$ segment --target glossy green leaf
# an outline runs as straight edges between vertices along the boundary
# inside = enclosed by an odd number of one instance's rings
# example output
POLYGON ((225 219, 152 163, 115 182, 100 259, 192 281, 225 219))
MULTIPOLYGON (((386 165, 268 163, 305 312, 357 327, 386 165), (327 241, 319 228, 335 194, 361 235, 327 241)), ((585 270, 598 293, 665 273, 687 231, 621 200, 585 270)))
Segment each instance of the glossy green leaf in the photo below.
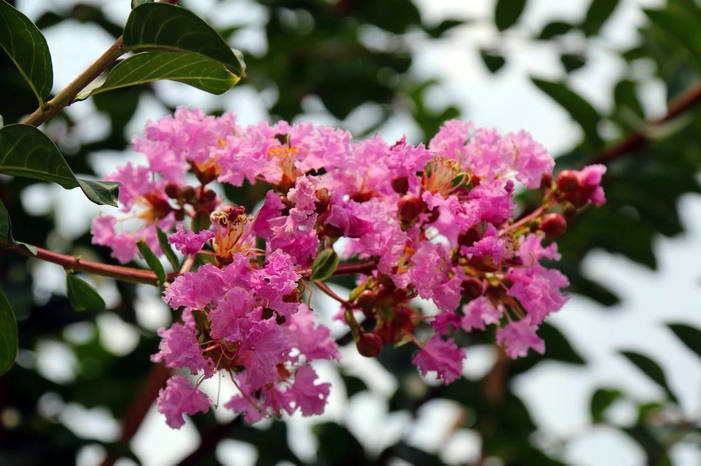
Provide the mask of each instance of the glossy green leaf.
POLYGON ((173 268, 174 272, 178 270, 180 265, 178 259, 169 242, 166 234, 157 226, 157 234, 160 247, 166 257, 173 268))
POLYGON ((675 323, 667 325, 674 334, 692 351, 701 357, 701 330, 685 324, 673 324, 675 323))
POLYGON ((335 251, 331 248, 327 248, 319 253, 313 262, 310 278, 311 281, 322 281, 331 277, 335 271, 339 263, 339 258, 335 251))
POLYGON ((164 52, 143 52, 123 60, 110 71, 103 84, 91 93, 95 94, 116 89, 166 79, 184 83, 213 94, 222 94, 239 82, 240 78, 227 69, 222 63, 198 54, 190 53, 164 52))
POLYGON ((38 99, 39 103, 43 105, 44 98, 48 96, 53 85, 53 78, 51 58, 47 42, 42 34, 29 18, 3 0, 0 0, 0 45, 17 67, 19 71, 27 82, 38 99))
POLYGON ((592 36, 598 34, 602 26, 609 18, 619 4, 619 0, 592 0, 588 9, 584 20, 581 26, 581 28, 587 36, 592 36))
POLYGON ((573 26, 569 23, 561 21, 552 21, 544 26, 540 33, 537 37, 538 40, 549 40, 555 37, 566 34, 573 29, 573 26))
POLYGON ((146 262, 151 269, 157 276, 160 283, 165 283, 167 277, 163 266, 158 258, 149 247, 142 239, 137 245, 140 252, 146 262))
POLYGON ((604 413, 615 401, 622 397, 621 391, 617 389, 607 388, 598 388, 592 395, 590 402, 590 411, 593 422, 600 422, 604 421, 604 413))
POLYGON ((67 295, 72 306, 76 311, 93 310, 105 310, 105 302, 96 290, 90 284, 76 276, 73 271, 66 270, 66 279, 67 295))
POLYGON ((4 293, 0 289, 0 374, 6 373, 14 363, 17 354, 18 344, 17 322, 13 311, 4 293))
POLYGON ((166 3, 144 3, 133 9, 124 28, 123 41, 124 48, 128 50, 151 49, 163 49, 179 53, 187 52, 196 53, 222 63, 235 75, 241 77, 245 76, 245 66, 240 52, 230 48, 217 32, 203 20, 190 11, 180 7, 166 3))
POLYGON ((499 31, 503 31, 511 27, 518 21, 526 6, 526 0, 498 0, 495 7, 495 23, 499 31))
POLYGON ((699 23, 697 18, 692 11, 688 12, 680 8, 671 8, 667 10, 644 10, 650 22, 660 29, 666 37, 675 40, 675 44, 680 48, 685 49, 693 58, 697 67, 701 67, 701 37, 698 32, 699 23))
POLYGON ((506 61, 504 57, 500 54, 490 52, 486 50, 480 50, 480 55, 482 60, 486 67, 491 73, 495 73, 501 69, 505 65, 506 61))
POLYGON ((79 186, 88 198, 97 204, 117 205, 117 197, 118 183, 95 181, 77 178, 70 168, 63 156, 51 139, 38 129, 30 125, 12 124, 0 128, 0 173, 36 179, 49 182, 54 182, 69 190, 79 186))
POLYGON ((663 388, 670 400, 677 402, 676 395, 671 390, 669 386, 664 372, 661 366, 649 357, 639 353, 631 351, 620 351, 620 353, 658 385, 663 388))
POLYGON ((601 118, 599 114, 592 105, 578 94, 573 91, 565 84, 561 82, 548 81, 536 78, 531 78, 534 84, 566 110, 570 115, 582 128, 587 138, 592 141, 599 143, 600 139, 597 128, 599 122, 601 118))
POLYGON ((12 231, 11 220, 8 212, 3 203, 0 200, 0 242, 2 242, 13 245, 18 245, 23 247, 32 254, 36 256, 36 247, 31 245, 16 241, 13 236, 12 231))

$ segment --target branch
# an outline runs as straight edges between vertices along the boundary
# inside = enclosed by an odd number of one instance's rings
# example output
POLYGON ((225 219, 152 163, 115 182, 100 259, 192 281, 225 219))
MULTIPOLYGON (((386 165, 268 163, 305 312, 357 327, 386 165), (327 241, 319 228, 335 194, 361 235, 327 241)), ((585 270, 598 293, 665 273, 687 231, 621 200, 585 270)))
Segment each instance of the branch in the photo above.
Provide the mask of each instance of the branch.
MULTIPOLYGON (((667 113, 662 117, 651 121, 647 124, 653 126, 664 123, 689 110, 701 101, 701 82, 690 87, 670 103, 667 113)), ((647 142, 647 137, 642 131, 633 131, 627 137, 601 153, 589 163, 601 163, 605 164, 639 148, 647 142)))
MULTIPOLYGON (((126 444, 131 440, 138 430, 155 399, 157 398, 159 391, 170 375, 170 369, 161 363, 152 367, 147 378, 143 384, 140 391, 134 396, 122 420, 122 430, 120 442, 126 444)), ((100 466, 112 466, 118 458, 112 453, 108 453, 100 466)))
MULTIPOLYGON (((36 247, 37 255, 33 255, 23 247, 0 242, 0 249, 5 249, 28 257, 32 257, 60 265, 65 268, 128 282, 158 286, 158 278, 154 272, 147 270, 108 264, 84 260, 78 256, 72 256, 58 253, 42 248, 36 247)), ((354 262, 339 265, 332 276, 348 275, 360 273, 368 273, 376 267, 376 261, 372 259, 354 262)), ((297 271, 304 278, 308 278, 311 273, 310 267, 297 271)), ((175 272, 168 274, 169 283, 182 274, 175 272)))
POLYGON ((51 118, 65 107, 71 104, 79 93, 119 58, 126 51, 122 49, 122 37, 120 36, 94 63, 87 68, 62 90, 56 96, 24 119, 21 123, 36 126, 40 125, 51 118))

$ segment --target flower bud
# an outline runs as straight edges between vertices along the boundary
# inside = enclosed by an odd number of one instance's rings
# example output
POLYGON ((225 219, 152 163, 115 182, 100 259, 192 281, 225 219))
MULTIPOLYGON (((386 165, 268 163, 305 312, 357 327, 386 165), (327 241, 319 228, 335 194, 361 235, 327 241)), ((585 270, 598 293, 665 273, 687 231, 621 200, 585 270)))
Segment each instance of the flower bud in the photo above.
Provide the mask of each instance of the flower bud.
POLYGON ((461 233, 458 237, 458 244, 462 246, 467 246, 469 247, 479 240, 481 236, 479 230, 475 227, 473 227, 461 233))
POLYGON ((203 199, 205 202, 209 202, 213 201, 216 197, 216 192, 212 190, 205 190, 203 194, 203 199))
POLYGON ((360 337, 356 343, 356 346, 360 354, 366 357, 374 357, 378 355, 382 347, 383 343, 381 338, 377 335, 373 333, 362 333, 360 337))
POLYGON ((540 229, 549 237, 557 237, 561 235, 566 231, 567 225, 566 220, 560 214, 556 213, 550 213, 545 215, 543 220, 540 224, 540 229))
POLYGON ((376 293, 370 290, 365 290, 361 292, 356 301, 357 306, 364 311, 370 311, 375 306, 377 297, 376 293))
POLYGON ((194 201, 195 197, 195 189, 191 186, 187 186, 182 190, 182 194, 184 198, 184 199, 190 202, 194 201))
POLYGON ((408 223, 414 221, 424 209, 424 204, 422 200, 415 196, 410 194, 406 194, 400 198, 398 202, 398 217, 404 222, 408 223))
POLYGON ((483 295, 484 287, 482 282, 474 278, 469 278, 461 283, 461 295, 467 299, 473 299, 483 295))
POLYGON ((575 191, 579 189, 579 180, 577 174, 573 171, 569 170, 565 170, 560 172, 557 178, 557 188, 562 192, 566 193, 570 193, 575 191))
POLYGON ((406 194, 409 187, 408 176, 401 177, 395 178, 391 181, 391 185, 394 191, 400 194, 406 194))
POLYGON ((540 183, 540 188, 542 191, 546 191, 551 189, 552 187, 553 178, 552 173, 547 172, 542 175, 540 183))
POLYGON ((168 197, 173 199, 177 199, 180 195, 180 189, 178 185, 179 184, 173 183, 172 182, 167 184, 165 188, 165 192, 168 197))

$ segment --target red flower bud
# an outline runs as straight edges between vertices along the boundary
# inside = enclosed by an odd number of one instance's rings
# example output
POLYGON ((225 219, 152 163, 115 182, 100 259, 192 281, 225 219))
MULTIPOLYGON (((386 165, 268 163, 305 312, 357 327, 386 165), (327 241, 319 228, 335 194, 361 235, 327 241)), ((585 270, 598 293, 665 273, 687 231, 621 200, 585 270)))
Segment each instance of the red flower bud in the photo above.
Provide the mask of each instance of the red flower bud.
POLYGON ((549 237, 557 237, 561 235, 565 232, 567 228, 567 224, 565 219, 560 214, 556 213, 550 213, 545 215, 543 220, 540 225, 540 229, 549 237))
POLYGON ((422 200, 415 196, 410 194, 406 194, 400 198, 398 202, 398 217, 404 222, 410 223, 417 218, 420 213, 424 210, 424 204, 422 200))
POLYGON ((173 199, 177 199, 180 195, 180 190, 179 186, 175 183, 171 183, 173 182, 167 184, 165 188, 165 192, 168 197, 173 199))
POLYGON ((542 175, 540 183, 540 189, 544 191, 550 190, 552 187, 553 178, 552 173, 547 172, 542 175))
POLYGON ((472 246, 474 242, 478 241, 481 237, 479 230, 475 226, 463 232, 458 236, 458 244, 462 246, 468 246, 468 247, 472 246))
POLYGON ((405 194, 408 190, 409 186, 408 181, 408 177, 405 176, 403 177, 394 178, 391 182, 391 185, 395 192, 401 194, 405 194))
POLYGON ((469 278, 461 283, 461 295, 468 299, 473 299, 478 297, 482 295, 484 290, 483 283, 476 279, 472 278, 469 278))
POLYGON ((570 193, 579 190, 579 181, 578 177, 576 173, 570 170, 565 170, 560 172, 557 178, 557 186, 559 191, 566 193, 570 193))
POLYGON ((366 357, 374 357, 378 355, 382 347, 383 343, 381 338, 377 335, 373 333, 362 333, 359 339, 356 343, 357 348, 360 354, 366 357))
POLYGON ((370 290, 365 290, 361 292, 356 301, 358 307, 365 311, 370 311, 374 307, 376 303, 377 297, 376 293, 370 290))

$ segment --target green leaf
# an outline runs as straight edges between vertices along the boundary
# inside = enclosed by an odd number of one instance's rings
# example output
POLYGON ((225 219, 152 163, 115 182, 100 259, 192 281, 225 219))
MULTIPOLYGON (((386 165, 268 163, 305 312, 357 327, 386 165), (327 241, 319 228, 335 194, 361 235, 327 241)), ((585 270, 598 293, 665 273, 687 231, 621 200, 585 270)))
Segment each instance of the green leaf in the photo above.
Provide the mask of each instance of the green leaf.
POLYGON ((675 395, 671 390, 669 386, 664 372, 660 365, 650 358, 642 354, 631 351, 621 351, 619 352, 652 380, 662 387, 670 400, 676 402, 678 401, 675 395))
POLYGON ((570 115, 582 128, 587 138, 596 144, 600 144, 601 140, 598 134, 597 126, 601 118, 599 114, 592 105, 578 94, 569 89, 565 83, 559 82, 548 81, 536 78, 531 78, 533 83, 565 109, 570 115))
POLYGON ((604 421, 604 413, 616 400, 622 397, 622 393, 619 389, 605 388, 598 388, 592 395, 590 402, 590 411, 593 422, 597 423, 604 421))
POLYGON ((698 20, 692 11, 685 11, 686 9, 670 9, 668 11, 658 10, 644 10, 650 22, 660 29, 665 36, 675 40, 675 44, 684 49, 692 56, 697 67, 701 67, 701 37, 698 33, 698 20))
POLYGON ((14 363, 17 354, 18 344, 18 336, 16 318, 10 304, 2 291, 0 289, 0 375, 8 371, 14 363))
POLYGON ((331 277, 335 271, 339 263, 339 258, 335 251, 331 248, 327 248, 319 253, 313 262, 310 278, 311 281, 322 281, 331 277))
POLYGON ((95 181, 77 178, 56 146, 43 132, 33 126, 20 124, 11 124, 0 129, 0 172, 10 175, 31 178, 51 182, 55 182, 68 190, 79 186, 88 198, 97 204, 117 205, 117 197, 118 183, 95 181))
POLYGON ((43 105, 44 99, 50 92, 53 85, 53 78, 51 58, 47 42, 42 34, 29 18, 3 0, 0 0, 0 45, 14 63, 35 94, 40 104, 43 105))
POLYGON ((458 26, 468 23, 468 21, 464 20, 446 19, 437 25, 432 27, 424 27, 425 32, 433 38, 439 38, 443 36, 446 32, 458 26))
POLYGON ((18 245, 22 246, 30 252, 31 254, 36 255, 37 250, 34 246, 20 242, 15 241, 12 232, 11 221, 7 210, 2 202, 0 200, 0 241, 12 245, 18 245))
POLYGON ((176 255, 168 241, 167 235, 157 226, 157 234, 160 247, 164 254, 175 271, 179 270, 179 262, 176 255))
POLYGON ((140 5, 146 3, 150 3, 155 1, 153 0, 131 0, 131 7, 132 9, 135 8, 140 5))
POLYGON ((619 0, 592 0, 592 1, 588 9, 584 20, 581 26, 582 31, 588 36, 592 36, 597 34, 603 25, 611 15, 619 4, 619 0))
POLYGON ((245 77, 245 65, 240 52, 230 48, 217 32, 203 20, 193 13, 183 8, 166 3, 145 3, 134 8, 129 16, 124 29, 123 40, 123 46, 126 50, 149 49, 163 49, 175 52, 189 52, 199 54, 222 63, 235 75, 241 77, 245 77))
POLYGON ((143 52, 123 60, 110 71, 104 83, 91 93, 94 94, 153 81, 166 79, 184 83, 213 94, 222 94, 238 83, 240 78, 228 70, 222 63, 198 54, 170 52, 143 52))
POLYGON ((674 334, 692 351, 701 357, 701 330, 684 324, 676 324, 672 323, 667 325, 674 334))
POLYGON ((552 21, 544 26, 540 33, 537 37, 537 40, 549 40, 555 37, 566 34, 573 29, 573 25, 569 23, 561 21, 552 21))
POLYGON ((526 4, 526 0, 498 0, 495 7, 495 23, 499 31, 503 31, 511 27, 517 22, 525 8, 526 4))
POLYGON ((573 72, 582 67, 586 64, 586 59, 584 55, 580 54, 574 54, 564 53, 560 55, 560 60, 565 69, 567 73, 573 72))
POLYGON ((66 277, 67 295, 72 306, 76 311, 93 310, 105 310, 105 302, 96 290, 90 284, 76 276, 73 271, 66 269, 66 277))
POLYGON ((483 49, 480 52, 481 57, 485 65, 490 72, 491 73, 495 73, 501 69, 506 63, 505 58, 500 54, 496 53, 492 53, 483 49))
POLYGON ((143 239, 136 245, 147 263, 151 269, 157 276, 160 283, 165 283, 167 277, 164 269, 160 261, 143 239))

